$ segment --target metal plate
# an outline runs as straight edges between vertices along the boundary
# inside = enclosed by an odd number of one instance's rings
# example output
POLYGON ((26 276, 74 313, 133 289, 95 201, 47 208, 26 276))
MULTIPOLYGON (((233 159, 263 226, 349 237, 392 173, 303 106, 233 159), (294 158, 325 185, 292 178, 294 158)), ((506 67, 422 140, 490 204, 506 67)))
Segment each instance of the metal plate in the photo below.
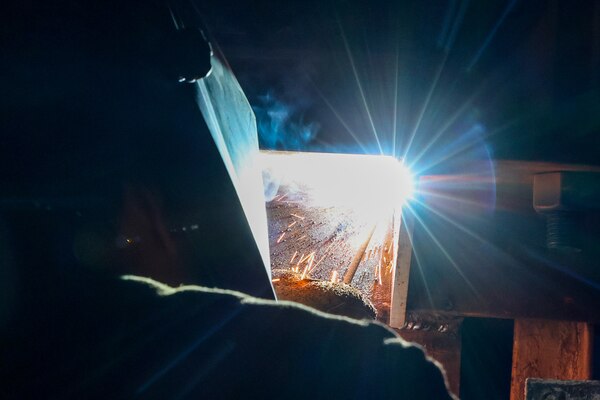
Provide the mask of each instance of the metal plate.
POLYGON ((564 381, 536 379, 528 379, 526 385, 526 400, 600 400, 600 381, 564 381))

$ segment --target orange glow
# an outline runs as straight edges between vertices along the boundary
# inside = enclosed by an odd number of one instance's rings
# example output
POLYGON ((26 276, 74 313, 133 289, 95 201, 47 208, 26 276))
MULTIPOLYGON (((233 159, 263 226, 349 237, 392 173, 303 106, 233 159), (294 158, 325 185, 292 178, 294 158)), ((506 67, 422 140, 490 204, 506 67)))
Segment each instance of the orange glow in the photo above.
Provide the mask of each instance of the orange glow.
POLYGON ((332 273, 331 282, 333 283, 337 283, 338 278, 338 274, 337 270, 334 270, 332 273))
POLYGON ((311 256, 312 254, 314 257, 314 252, 313 252, 311 253, 310 253, 305 256, 301 257, 299 262, 297 263, 300 264, 309 259, 311 256))
POLYGON ((302 274, 301 279, 304 279, 310 271, 311 271, 314 260, 315 253, 313 251, 310 255, 309 259, 308 257, 308 262, 304 269, 302 274))
POLYGON ((282 233, 280 237, 278 239, 276 243, 280 243, 283 239, 283 237, 284 237, 286 233, 284 233, 286 232, 282 233))
POLYGON ((266 192, 266 207, 268 211, 273 269, 279 268, 289 261, 290 271, 296 278, 316 280, 334 283, 346 282, 377 303, 376 307, 389 303, 389 293, 392 277, 389 272, 395 267, 397 249, 395 245, 399 237, 402 209, 412 194, 412 180, 405 166, 393 157, 337 154, 278 152, 261 152, 266 192))

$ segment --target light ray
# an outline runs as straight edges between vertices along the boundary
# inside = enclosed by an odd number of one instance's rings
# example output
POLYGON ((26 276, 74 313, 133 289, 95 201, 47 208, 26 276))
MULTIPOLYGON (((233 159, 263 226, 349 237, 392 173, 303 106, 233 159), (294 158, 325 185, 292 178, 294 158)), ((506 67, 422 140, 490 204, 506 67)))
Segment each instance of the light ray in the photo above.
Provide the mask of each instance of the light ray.
POLYGON ((407 205, 407 209, 411 212, 414 217, 416 221, 418 221, 425 231, 430 238, 448 260, 456 271, 464 281, 472 292, 477 298, 481 298, 479 292, 477 291, 472 283, 464 273, 449 253, 444 247, 439 240, 427 226, 424 222, 418 215, 413 208, 407 205))
POLYGON ((489 242, 481 237, 471 230, 465 227, 451 218, 443 214, 443 212, 439 211, 423 202, 417 199, 413 200, 419 204, 419 205, 425 208, 430 212, 438 216, 458 229, 482 243, 490 244, 489 242))
POLYGON ((431 197, 433 197, 444 200, 448 200, 454 202, 461 202, 461 203, 470 205, 478 207, 482 207, 482 203, 472 200, 468 200, 464 198, 460 197, 453 196, 447 195, 442 194, 424 190, 419 192, 422 194, 425 194, 431 197))
POLYGON ((467 9, 469 4, 469 0, 462 0, 455 19, 444 48, 446 52, 449 52, 453 45, 456 36, 464 18, 467 9))
POLYGON ((417 132, 423 119, 423 117, 429 105, 432 96, 437 86, 438 81, 445 66, 449 53, 445 52, 443 58, 438 67, 435 75, 420 111, 418 118, 412 131, 409 137, 409 140, 404 152, 402 159, 407 159, 407 157, 417 132))
POLYGON ((310 81, 315 89, 317 93, 325 103, 330 109, 338 120, 355 141, 364 153, 367 153, 366 147, 363 144, 358 138, 358 137, 354 132, 348 125, 333 105, 325 96, 322 92, 313 81, 309 78, 310 81))
MULTIPOLYGON (((438 157, 432 162, 420 168, 419 172, 425 171, 434 167, 464 151, 465 151, 478 144, 477 142, 468 143, 461 147, 459 147, 450 153, 445 155, 442 157, 438 157)), ((518 122, 517 120, 513 120, 508 122, 504 125, 494 130, 485 134, 480 137, 481 140, 488 139, 508 129, 518 122)))
POLYGON ((395 156, 396 154, 397 127, 397 119, 398 87, 399 63, 399 51, 398 46, 396 46, 395 69, 394 91, 393 114, 393 122, 392 131, 393 135, 392 142, 392 155, 395 156))
POLYGON ((579 282, 594 289, 595 290, 600 291, 600 285, 596 281, 589 278, 575 271, 571 268, 567 266, 563 266, 561 262, 557 260, 551 259, 547 257, 542 255, 538 252, 528 248, 525 248, 525 253, 531 257, 542 263, 546 266, 567 276, 574 279, 579 282))
POLYGON ((359 89, 361 99, 370 124, 371 128, 379 149, 381 155, 385 154, 384 153, 374 124, 371 113, 369 109, 364 91, 355 64, 347 39, 339 18, 336 18, 346 52, 348 56, 358 89, 359 89))
POLYGON ((451 25, 452 17, 455 11, 457 0, 451 0, 446 10, 445 16, 442 24, 442 28, 438 37, 437 43, 439 47, 443 47, 447 35, 451 25))
POLYGON ((482 55, 484 51, 489 45, 499 28, 502 24, 510 12, 513 8, 517 1, 518 0, 511 0, 494 26, 488 35, 472 60, 469 64, 467 68, 467 72, 470 72, 482 55))
POLYGON ((415 157, 411 157, 411 167, 418 163, 421 159, 426 153, 440 138, 457 119, 463 114, 476 98, 479 94, 480 90, 476 92, 468 99, 465 102, 446 122, 434 135, 432 138, 420 152, 415 157))
MULTIPOLYGON (((408 232, 408 236, 413 252, 416 262, 416 266, 418 267, 418 271, 425 289, 426 294, 431 308, 434 309, 434 304, 430 289, 429 290, 429 285, 424 273, 421 265, 420 256, 417 251, 414 245, 413 236, 411 232, 408 232)), ((401 227, 400 229, 406 229, 401 227)))

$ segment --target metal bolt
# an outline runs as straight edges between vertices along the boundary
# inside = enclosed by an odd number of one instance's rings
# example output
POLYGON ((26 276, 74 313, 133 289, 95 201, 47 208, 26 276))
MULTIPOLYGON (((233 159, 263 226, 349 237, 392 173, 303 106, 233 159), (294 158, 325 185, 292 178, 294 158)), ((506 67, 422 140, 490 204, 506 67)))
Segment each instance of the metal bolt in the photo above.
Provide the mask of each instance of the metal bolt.
POLYGON ((581 251, 576 245, 575 237, 576 233, 575 227, 576 217, 573 212, 555 211, 546 214, 546 246, 550 249, 569 251, 581 251))
POLYGON ((547 218, 546 243, 548 249, 564 251, 580 251, 577 241, 577 225, 579 216, 586 211, 600 208, 600 174, 595 172, 573 171, 543 172, 533 176, 533 206, 536 211, 547 218))

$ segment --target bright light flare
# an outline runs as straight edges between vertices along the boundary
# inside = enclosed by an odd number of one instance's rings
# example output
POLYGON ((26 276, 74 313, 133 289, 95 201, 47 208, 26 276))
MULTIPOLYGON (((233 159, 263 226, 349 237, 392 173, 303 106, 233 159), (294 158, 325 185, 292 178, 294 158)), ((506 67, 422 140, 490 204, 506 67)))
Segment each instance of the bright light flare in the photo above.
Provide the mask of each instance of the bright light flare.
POLYGON ((332 273, 331 280, 329 280, 333 283, 337 283, 338 279, 338 274, 337 270, 334 270, 332 273))
POLYGON ((394 173, 398 182, 395 189, 396 193, 394 194, 395 198, 399 199, 401 205, 403 205, 407 202, 412 199, 415 194, 415 179, 412 174, 408 166, 401 161, 397 160, 396 164, 392 167, 396 170, 392 173, 394 173))
POLYGON ((287 189, 286 201, 294 201, 294 189, 299 189, 309 197, 302 201, 319 207, 341 207, 350 209, 365 222, 376 222, 388 216, 412 198, 414 191, 414 181, 408 167, 400 161, 390 156, 356 155, 342 154, 287 152, 261 152, 259 161, 264 172, 265 187, 273 188, 284 185, 287 189))

